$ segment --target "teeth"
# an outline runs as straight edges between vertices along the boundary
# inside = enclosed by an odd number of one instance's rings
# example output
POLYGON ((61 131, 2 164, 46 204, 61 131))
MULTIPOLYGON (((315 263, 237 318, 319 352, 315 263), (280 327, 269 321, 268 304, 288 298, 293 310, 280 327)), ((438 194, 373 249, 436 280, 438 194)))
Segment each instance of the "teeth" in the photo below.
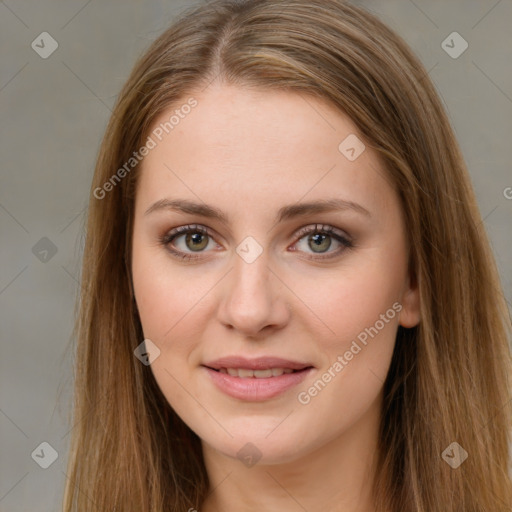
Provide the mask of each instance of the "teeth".
POLYGON ((254 377, 259 378, 265 378, 272 377, 272 369, 267 369, 265 370, 254 370, 254 377))
POLYGON ((228 368, 220 368, 220 372, 234 377, 245 378, 263 378, 276 377, 280 376, 284 374, 288 374, 293 372, 293 370, 288 368, 273 368, 261 370, 242 369, 228 368))

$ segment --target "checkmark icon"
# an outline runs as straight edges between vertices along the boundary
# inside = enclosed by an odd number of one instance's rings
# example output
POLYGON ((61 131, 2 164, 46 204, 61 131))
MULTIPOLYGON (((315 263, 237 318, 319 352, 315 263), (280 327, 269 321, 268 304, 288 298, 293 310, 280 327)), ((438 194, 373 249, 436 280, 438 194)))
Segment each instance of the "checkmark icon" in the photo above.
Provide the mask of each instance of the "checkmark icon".
POLYGON ((248 442, 237 452, 237 457, 245 466, 249 468, 253 466, 261 459, 262 455, 261 451, 252 443, 248 442))
POLYGON ((151 364, 159 357, 161 352, 158 346, 154 342, 149 339, 145 339, 143 342, 138 345, 134 351, 134 356, 146 366, 151 364))
POLYGON ((239 256, 247 263, 251 263, 255 261, 259 257, 263 251, 263 249, 259 243, 251 236, 248 236, 237 246, 236 251, 239 256))
POLYGON ((35 448, 31 454, 32 459, 38 464, 41 468, 46 469, 50 466, 57 460, 58 456, 58 452, 47 442, 43 442, 35 448))
POLYGON ((32 48, 41 58, 46 59, 52 55, 59 46, 56 40, 47 32, 42 32, 32 41, 31 46, 32 48))
POLYGON ((445 462, 449 465, 454 469, 456 469, 468 458, 468 454, 460 444, 456 442, 452 442, 442 453, 441 456, 445 462))
POLYGON ((350 134, 339 144, 338 149, 341 154, 351 162, 357 159, 365 150, 365 146, 363 142, 354 134, 350 134))
POLYGON ((58 251, 57 247, 51 240, 46 237, 42 237, 32 248, 32 253, 43 263, 47 263, 58 251))
POLYGON ((441 42, 441 47, 452 59, 456 59, 462 55, 467 49, 469 45, 467 41, 457 32, 452 32, 441 42))

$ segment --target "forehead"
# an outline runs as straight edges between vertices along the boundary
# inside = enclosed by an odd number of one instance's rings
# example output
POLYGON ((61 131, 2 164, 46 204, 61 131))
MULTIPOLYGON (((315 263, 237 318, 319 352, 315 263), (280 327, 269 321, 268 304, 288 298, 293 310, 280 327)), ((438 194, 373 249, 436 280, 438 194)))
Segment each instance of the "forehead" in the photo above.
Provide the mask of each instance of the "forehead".
MULTIPOLYGON (((208 87, 203 91, 192 94, 197 104, 189 113, 174 121, 179 121, 164 137, 169 143, 178 145, 183 141, 196 144, 196 149, 202 153, 215 150, 216 155, 236 155, 237 159, 256 157, 260 159, 281 159, 292 156, 294 152, 306 152, 309 147, 330 152, 337 151, 339 139, 358 130, 349 118, 321 99, 304 94, 284 91, 253 89, 217 84, 208 87)), ((184 106, 191 94, 169 108, 158 117, 154 124, 156 126, 166 122, 174 112, 184 106)))
POLYGON ((138 196, 144 202, 169 196, 186 197, 193 199, 213 198, 206 202, 244 206, 259 204, 275 208, 291 201, 310 200, 336 195, 358 202, 387 202, 385 176, 376 154, 363 144, 355 124, 345 115, 323 100, 308 95, 285 91, 264 91, 217 84, 185 97, 160 115, 153 124, 153 130, 166 126, 167 130, 160 129, 161 141, 154 137, 156 145, 141 162, 138 196), (349 159, 342 151, 347 149, 345 141, 359 153, 364 148, 356 159, 349 159), (198 103, 191 109, 178 110, 192 97, 198 103), (174 113, 173 124, 167 123, 174 113))

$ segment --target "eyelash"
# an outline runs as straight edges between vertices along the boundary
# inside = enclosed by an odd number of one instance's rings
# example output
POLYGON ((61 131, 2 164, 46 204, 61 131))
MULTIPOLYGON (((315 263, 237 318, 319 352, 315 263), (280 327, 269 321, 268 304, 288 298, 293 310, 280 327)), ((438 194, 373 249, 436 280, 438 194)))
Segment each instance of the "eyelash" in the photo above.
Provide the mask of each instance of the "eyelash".
MULTIPOLYGON (((322 256, 308 257, 308 259, 317 260, 324 260, 336 257, 346 250, 354 247, 352 241, 342 235, 332 226, 315 224, 314 227, 308 226, 301 229, 295 234, 299 241, 307 235, 320 234, 328 235, 338 241, 343 247, 328 256, 322 256)), ((159 243, 167 249, 170 253, 179 258, 185 260, 195 260, 201 258, 201 256, 196 256, 173 249, 169 246, 175 239, 182 235, 190 233, 197 233, 208 236, 213 239, 213 235, 206 227, 199 225, 185 225, 174 229, 159 238, 159 243)))

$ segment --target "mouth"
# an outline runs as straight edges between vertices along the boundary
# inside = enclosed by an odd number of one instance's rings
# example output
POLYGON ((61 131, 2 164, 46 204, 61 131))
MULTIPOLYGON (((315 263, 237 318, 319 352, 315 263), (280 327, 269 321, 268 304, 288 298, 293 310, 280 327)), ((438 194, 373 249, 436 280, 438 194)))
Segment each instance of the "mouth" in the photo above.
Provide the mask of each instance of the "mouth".
POLYGON ((292 373, 289 371, 298 371, 314 366, 310 363, 291 360, 278 357, 268 356, 264 356, 252 359, 249 359, 242 356, 226 356, 213 361, 203 363, 203 366, 225 373, 234 370, 243 372, 241 377, 253 377, 254 374, 245 373, 249 371, 255 372, 262 371, 266 372, 275 370, 276 376, 281 375, 280 370, 283 370, 283 373, 292 373))
POLYGON ((218 369, 209 367, 206 367, 214 371, 225 374, 233 377, 245 379, 250 378, 263 379, 282 376, 284 374, 288 374, 301 372, 314 367, 309 366, 302 369, 280 368, 271 368, 256 370, 245 368, 228 368, 222 367, 218 369))
POLYGON ((254 402, 265 401, 282 394, 301 383, 316 368, 311 364, 271 357, 264 357, 250 360, 242 357, 227 357, 201 365, 210 380, 218 390, 231 397, 240 400, 254 402))

